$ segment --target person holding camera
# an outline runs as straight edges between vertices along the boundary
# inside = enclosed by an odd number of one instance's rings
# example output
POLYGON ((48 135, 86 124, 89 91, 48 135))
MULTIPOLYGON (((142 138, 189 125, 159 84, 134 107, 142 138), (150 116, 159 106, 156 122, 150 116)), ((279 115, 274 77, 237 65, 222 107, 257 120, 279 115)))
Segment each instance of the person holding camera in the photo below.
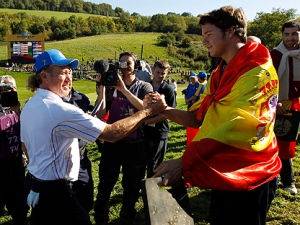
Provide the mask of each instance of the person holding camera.
POLYGON ((1 216, 5 205, 9 214, 12 216, 13 224, 18 225, 22 225, 26 224, 28 208, 26 201, 26 197, 24 185, 25 171, 22 154, 22 149, 20 137, 20 122, 19 118, 21 111, 21 107, 17 97, 16 88, 16 82, 14 78, 9 75, 0 76, 0 91, 1 95, 0 100, 0 178, 1 182, 0 189, 0 204, 1 216))
MULTIPOLYGON (((123 195, 123 203, 120 214, 122 224, 135 224, 135 214, 136 216, 135 204, 138 200, 141 186, 141 180, 145 177, 146 163, 146 156, 143 138, 144 140, 143 128, 140 124, 138 129, 134 132, 120 140, 114 143, 104 142, 99 169, 99 178, 98 193, 94 208, 95 213, 94 217, 97 225, 107 224, 109 220, 109 201, 112 190, 118 179, 121 167, 123 172, 122 184, 124 192, 123 195)), ((153 91, 151 84, 140 80, 136 77, 135 73, 137 62, 135 55, 130 52, 125 52, 120 54, 119 60, 122 65, 125 61, 128 66, 120 69, 122 75, 122 79, 120 79, 116 88, 100 86, 100 90, 109 89, 104 97, 105 110, 99 110, 103 114, 96 114, 99 118, 103 117, 109 111, 108 124, 113 123, 124 118, 128 118, 137 111, 143 108, 143 99, 145 95, 153 91)))
POLYGON ((149 107, 143 108, 130 116, 114 123, 108 124, 84 112, 76 106, 63 102, 62 97, 68 96, 72 85, 72 69, 77 67, 78 63, 78 59, 67 59, 58 49, 52 49, 44 52, 37 57, 34 67, 35 73, 28 78, 28 83, 27 87, 32 91, 36 91, 35 95, 27 102, 21 114, 21 140, 24 144, 24 149, 27 153, 29 162, 27 167, 28 171, 25 182, 30 191, 26 202, 32 207, 31 214, 31 225, 63 225, 67 224, 78 225, 91 225, 89 215, 80 203, 76 195, 72 189, 72 182, 78 180, 80 161, 80 152, 78 142, 78 138, 90 143, 100 139, 111 142, 115 142, 129 135, 141 125, 149 116, 159 113, 166 108, 166 104, 162 96, 156 105, 149 107))

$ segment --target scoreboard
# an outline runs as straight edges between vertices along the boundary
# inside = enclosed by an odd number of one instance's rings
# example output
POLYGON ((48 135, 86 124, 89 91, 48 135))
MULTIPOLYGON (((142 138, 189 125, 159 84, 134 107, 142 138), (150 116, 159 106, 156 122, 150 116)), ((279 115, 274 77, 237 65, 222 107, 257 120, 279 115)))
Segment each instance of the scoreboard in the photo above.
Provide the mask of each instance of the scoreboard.
POLYGON ((8 55, 8 59, 10 62, 26 64, 27 63, 35 63, 35 61, 36 57, 44 51, 44 35, 42 34, 33 35, 28 32, 25 32, 20 35, 8 35, 7 37, 8 55))

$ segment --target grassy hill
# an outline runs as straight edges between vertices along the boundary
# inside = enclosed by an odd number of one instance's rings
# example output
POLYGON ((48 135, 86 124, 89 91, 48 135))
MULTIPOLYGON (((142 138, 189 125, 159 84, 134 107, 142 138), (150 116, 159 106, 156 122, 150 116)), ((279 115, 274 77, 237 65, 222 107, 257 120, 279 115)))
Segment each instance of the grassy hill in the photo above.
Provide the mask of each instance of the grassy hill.
POLYGON ((155 61, 155 57, 159 57, 162 59, 169 59, 168 53, 166 48, 157 46, 157 37, 161 34, 157 33, 126 33, 122 34, 111 34, 88 37, 79 38, 65 41, 53 42, 46 42, 46 49, 55 48, 62 50, 69 57, 76 57, 80 59, 83 55, 85 60, 92 57, 96 59, 99 58, 114 58, 124 51, 131 51, 136 53, 140 57, 141 55, 142 45, 144 45, 144 50, 143 57, 151 61, 155 61))
POLYGON ((87 18, 91 16, 99 16, 101 15, 87 14, 83 13, 65 12, 48 11, 34 10, 26 10, 16 9, 0 8, 0 13, 3 12, 10 14, 23 13, 25 13, 29 15, 33 15, 48 18, 55 17, 58 19, 63 19, 68 18, 73 15, 77 16, 75 17, 80 17, 87 18))
MULTIPOLYGON (((156 57, 160 57, 160 59, 166 59, 176 61, 176 59, 169 57, 166 47, 161 47, 157 45, 157 37, 161 34, 157 33, 124 33, 122 34, 111 34, 85 37, 69 40, 50 42, 45 42, 45 48, 46 50, 54 48, 61 50, 67 57, 77 58, 81 61, 83 57, 85 61, 94 58, 94 59, 103 58, 105 59, 118 57, 119 53, 125 51, 131 51, 135 53, 140 57, 141 57, 142 44, 144 48, 143 54, 143 58, 149 60, 150 64, 155 61, 156 57)), ((7 43, 0 43, 0 61, 7 60, 8 56, 7 43)))

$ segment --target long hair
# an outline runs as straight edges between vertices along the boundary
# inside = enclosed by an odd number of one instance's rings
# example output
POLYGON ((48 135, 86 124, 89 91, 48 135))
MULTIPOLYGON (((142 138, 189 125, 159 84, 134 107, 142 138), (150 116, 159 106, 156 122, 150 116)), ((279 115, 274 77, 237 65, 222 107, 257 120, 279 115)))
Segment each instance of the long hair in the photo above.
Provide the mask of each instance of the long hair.
POLYGON ((31 91, 31 92, 35 92, 39 87, 42 83, 42 80, 40 75, 41 71, 38 72, 28 77, 27 82, 27 89, 31 91))

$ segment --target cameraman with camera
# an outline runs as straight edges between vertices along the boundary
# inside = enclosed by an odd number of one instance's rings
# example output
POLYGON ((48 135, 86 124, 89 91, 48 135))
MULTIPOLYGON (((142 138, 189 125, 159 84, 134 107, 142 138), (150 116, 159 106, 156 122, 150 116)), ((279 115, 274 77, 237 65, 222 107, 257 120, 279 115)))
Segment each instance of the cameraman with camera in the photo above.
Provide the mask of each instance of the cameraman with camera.
POLYGON ((0 204, 1 216, 5 205, 13 220, 13 224, 18 225, 24 225, 26 222, 28 207, 26 203, 26 196, 24 186, 25 172, 25 168, 23 163, 21 142, 20 139, 20 124, 19 117, 21 112, 21 108, 17 96, 15 79, 11 75, 0 76, 0 91, 1 95, 0 100, 0 178, 1 182, 0 189, 0 204))
MULTIPOLYGON (((144 139, 143 126, 140 126, 137 130, 124 138, 114 143, 104 142, 99 169, 99 180, 97 200, 94 207, 95 213, 94 217, 97 225, 103 225, 108 223, 109 219, 109 201, 111 192, 118 179, 121 167, 123 172, 122 184, 124 192, 123 195, 123 203, 120 214, 122 224, 135 224, 135 214, 136 216, 135 203, 138 201, 141 181, 145 177, 146 161, 146 156, 143 139, 144 139)), ((105 95, 103 96, 105 107, 100 109, 97 115, 100 118, 109 112, 108 122, 109 124, 127 117, 133 114, 137 111, 143 108, 143 104, 142 100, 146 94, 153 91, 151 84, 140 80, 136 77, 135 72, 137 68, 137 60, 134 54, 130 52, 125 52, 120 54, 119 61, 119 69, 122 74, 122 80, 120 76, 117 85, 111 86, 102 82, 98 83, 100 86, 99 96, 102 94, 104 89, 107 89, 105 95), (126 67, 122 66, 126 63, 126 67)), ((101 81, 106 80, 113 73, 105 73, 106 70, 96 71, 101 73, 101 81)), ((118 66, 109 65, 110 68, 118 66)))

